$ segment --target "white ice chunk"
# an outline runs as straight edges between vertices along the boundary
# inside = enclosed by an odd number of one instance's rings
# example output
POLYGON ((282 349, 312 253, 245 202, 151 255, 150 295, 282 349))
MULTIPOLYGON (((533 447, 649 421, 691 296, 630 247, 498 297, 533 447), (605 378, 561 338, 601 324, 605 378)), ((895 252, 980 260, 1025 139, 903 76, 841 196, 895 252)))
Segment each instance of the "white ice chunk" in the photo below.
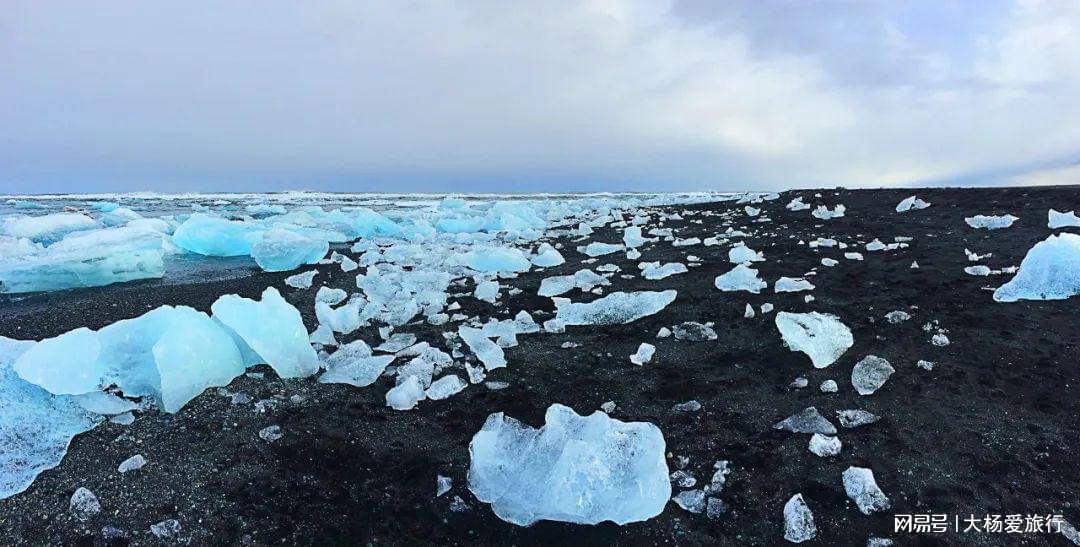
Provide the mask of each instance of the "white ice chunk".
POLYGON ((901 201, 895 208, 896 212, 900 213, 912 210, 920 210, 929 207, 931 204, 913 195, 901 201))
POLYGON ((804 278, 800 278, 780 277, 774 285, 774 290, 776 293, 787 292, 797 292, 810 290, 814 290, 816 287, 804 278))
POLYGON ((732 263, 738 264, 764 261, 764 257, 762 252, 755 251, 747 246, 739 244, 728 250, 728 260, 732 263))
POLYGON ((591 257, 597 257, 617 252, 623 250, 623 246, 619 245, 599 242, 593 242, 585 246, 580 246, 576 249, 581 253, 591 257))
POLYGON ((408 376, 404 381, 388 391, 386 394, 387 405, 397 410, 409 410, 414 408, 418 402, 426 398, 424 389, 419 378, 415 376, 408 376))
POLYGON ((431 383, 430 387, 426 390, 426 398, 433 400, 440 400, 445 399, 464 390, 467 386, 466 382, 456 375, 452 374, 442 377, 431 383))
POLYGON ((507 364, 503 350, 500 346, 493 342, 479 329, 462 325, 459 329, 458 334, 483 364, 487 370, 491 370, 503 367, 507 364))
POLYGON ((629 323, 641 318, 658 313, 674 301, 677 295, 675 289, 657 292, 652 291, 616 292, 588 303, 576 303, 564 298, 553 298, 557 309, 556 320, 565 325, 608 325, 629 323))
POLYGON ((544 243, 539 248, 536 255, 531 260, 532 264, 538 267, 553 267, 564 263, 565 259, 557 250, 548 243, 544 243))
POLYGON ((774 320, 784 342, 791 350, 805 352, 810 358, 815 368, 824 368, 832 364, 855 343, 850 329, 835 316, 816 312, 802 313, 779 312, 774 320))
POLYGON ((492 414, 470 443, 469 487, 479 500, 489 503, 497 517, 520 526, 528 526, 540 520, 550 520, 583 524, 595 524, 609 520, 621 525, 650 519, 662 512, 671 495, 663 434, 655 425, 644 422, 620 422, 599 411, 583 418, 564 405, 555 404, 547 409, 545 427, 535 429, 498 413, 492 414))
POLYGON ((268 364, 283 378, 305 377, 316 373, 320 367, 318 357, 308 341, 308 333, 298 310, 283 299, 276 289, 270 287, 263 292, 261 302, 232 295, 221 296, 211 307, 215 318, 228 327, 264 362, 268 364))
POLYGON ((313 270, 288 277, 285 280, 286 285, 294 288, 303 289, 311 288, 313 282, 314 276, 319 272, 316 270, 313 270))
POLYGON ((814 433, 811 438, 808 445, 809 451, 820 457, 829 457, 838 455, 842 449, 842 444, 838 437, 823 435, 819 433, 814 433))
POLYGON ((528 270, 531 264, 524 254, 517 249, 502 247, 481 247, 468 252, 464 257, 464 262, 469 268, 481 272, 523 272, 528 270))
POLYGON ((800 493, 792 496, 784 506, 784 539, 793 543, 800 543, 816 538, 817 531, 811 511, 800 493))
POLYGON ((331 306, 335 305, 343 301, 348 297, 348 293, 341 289, 327 287, 325 286, 319 288, 316 294, 315 301, 318 303, 325 303, 331 306))
POLYGON ((738 264, 730 271, 715 278, 714 284, 717 289, 727 292, 734 291, 746 291, 756 294, 769 285, 758 277, 758 270, 750 268, 743 264, 738 264))
POLYGON ((1048 212, 1048 228, 1055 229, 1067 227, 1080 227, 1080 218, 1077 217, 1074 211, 1070 211, 1066 213, 1059 212, 1051 208, 1048 212))
POLYGON ((851 466, 842 474, 844 489, 849 498, 855 501, 860 511, 865 515, 870 515, 875 512, 885 511, 891 507, 891 503, 889 499, 881 490, 876 482, 872 470, 865 468, 851 466))
POLYGON ((1018 218, 1012 215, 986 216, 988 215, 975 215, 977 216, 965 218, 965 222, 973 228, 992 230, 1006 228, 1010 227, 1018 218))
POLYGON ((637 349, 636 353, 630 356, 630 361, 636 365, 643 365, 650 362, 656 350, 655 346, 647 343, 641 343, 637 349))
POLYGON ((631 226, 624 229, 623 243, 626 248, 635 248, 644 244, 645 242, 640 226, 631 226))
POLYGON ((993 297, 997 302, 1013 302, 1019 300, 1062 300, 1080 293, 1080 235, 1069 233, 1062 233, 1058 235, 1052 235, 1032 247, 1025 256, 1016 275, 1007 283, 996 290, 993 297))
POLYGON ((370 385, 376 381, 390 363, 395 359, 395 355, 388 355, 372 356, 370 347, 362 340, 356 340, 340 347, 326 358, 325 362, 326 370, 319 378, 319 383, 342 383, 359 387, 364 387, 370 385))
POLYGON ((895 370, 886 359, 873 355, 869 355, 857 363, 853 368, 851 376, 852 385, 860 395, 870 395, 883 386, 895 370))

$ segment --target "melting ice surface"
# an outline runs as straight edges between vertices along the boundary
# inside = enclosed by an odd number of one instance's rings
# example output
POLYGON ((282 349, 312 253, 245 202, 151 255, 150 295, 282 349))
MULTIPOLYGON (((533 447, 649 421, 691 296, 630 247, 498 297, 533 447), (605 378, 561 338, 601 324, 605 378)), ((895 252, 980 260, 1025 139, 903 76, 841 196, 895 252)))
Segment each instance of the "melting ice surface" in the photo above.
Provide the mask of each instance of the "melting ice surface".
POLYGON ((594 524, 609 520, 619 524, 646 520, 660 514, 672 495, 665 454, 665 439, 656 425, 645 422, 620 422, 599 411, 587 416, 580 416, 566 406, 555 404, 547 409, 544 428, 535 429, 498 413, 492 414, 470 443, 469 487, 479 500, 489 504, 500 519, 522 526, 528 526, 540 520, 550 520, 583 524, 594 524))

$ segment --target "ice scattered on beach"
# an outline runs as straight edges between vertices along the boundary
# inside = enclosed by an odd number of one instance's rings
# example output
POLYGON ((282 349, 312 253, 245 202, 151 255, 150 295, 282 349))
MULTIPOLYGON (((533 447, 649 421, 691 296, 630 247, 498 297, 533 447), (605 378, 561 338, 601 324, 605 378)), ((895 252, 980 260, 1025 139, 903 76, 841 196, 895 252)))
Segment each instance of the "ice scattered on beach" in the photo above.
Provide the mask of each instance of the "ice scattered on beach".
POLYGON ((599 411, 583 418, 566 406, 555 404, 547 409, 544 427, 536 429, 498 413, 491 414, 470 444, 469 488, 480 501, 488 503, 500 519, 521 526, 528 526, 540 520, 550 520, 583 524, 595 524, 609 520, 619 524, 648 520, 662 512, 672 494, 663 435, 656 426, 646 422, 620 422, 599 411))
POLYGON ((780 312, 776 315, 775 322, 785 344, 793 351, 801 351, 809 356, 815 368, 824 368, 832 364, 855 343, 850 329, 835 316, 816 312, 802 313, 780 312))

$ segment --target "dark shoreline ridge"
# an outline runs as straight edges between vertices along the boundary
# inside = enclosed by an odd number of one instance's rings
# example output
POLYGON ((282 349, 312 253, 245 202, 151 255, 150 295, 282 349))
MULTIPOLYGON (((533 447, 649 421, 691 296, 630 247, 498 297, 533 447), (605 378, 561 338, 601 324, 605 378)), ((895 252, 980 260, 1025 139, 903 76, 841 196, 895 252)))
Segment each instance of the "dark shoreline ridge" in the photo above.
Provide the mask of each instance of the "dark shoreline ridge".
MULTIPOLYGON (((1080 208, 1080 187, 791 191, 760 206, 772 222, 755 224, 734 201, 663 208, 667 211, 736 211, 729 225, 758 232, 743 240, 767 258, 754 266, 771 286, 759 295, 720 292, 712 279, 730 269, 726 245, 675 247, 664 241, 646 244, 638 261, 616 253, 584 266, 570 239, 564 239, 567 263, 503 282, 523 291, 514 297, 504 291, 498 306, 463 297, 462 313, 502 319, 521 311, 554 310, 550 299, 535 295, 541 279, 611 262, 635 278, 613 277, 606 291, 678 289, 678 299, 660 313, 626 325, 569 327, 566 333, 521 335, 519 346, 505 350, 509 365, 487 376, 510 384, 497 392, 477 384, 444 401, 425 401, 412 411, 392 411, 383 398, 393 381, 384 377, 368 388, 320 384, 313 379, 279 380, 266 365, 252 369, 266 378, 239 377, 226 389, 279 403, 262 411, 209 389, 174 415, 142 412, 130 427, 107 423, 76 438, 61 465, 40 475, 28 490, 0 502, 0 541, 5 544, 155 544, 149 525, 174 517, 183 525, 177 541, 190 544, 440 544, 497 545, 783 544, 783 503, 800 491, 813 511, 819 535, 812 545, 864 545, 869 537, 888 537, 902 544, 1069 544, 1062 535, 893 534, 893 513, 984 514, 1060 514, 1074 524, 1080 522, 1076 493, 1080 491, 1080 352, 1074 326, 1080 300, 996 303, 985 286, 999 286, 1012 276, 968 276, 964 248, 994 256, 979 262, 995 269, 1019 264, 1029 247, 1058 231, 1047 229, 1047 210, 1080 208), (730 510, 714 521, 671 504, 647 522, 586 526, 544 521, 525 529, 503 522, 467 490, 468 443, 490 413, 499 412, 540 427, 546 407, 559 402, 587 415, 609 400, 618 404, 612 418, 657 424, 673 456, 685 456, 700 488, 712 474, 714 460, 730 460, 732 470, 721 497, 730 510), (828 369, 813 369, 805 355, 785 349, 770 314, 757 308, 768 301, 779 310, 835 313, 852 329, 856 344, 828 369), (835 422, 835 410, 859 408, 881 416, 878 423, 839 432, 844 447, 837 458, 821 458, 807 451, 808 436, 773 430, 771 425, 810 405, 835 422), (840 474, 851 465, 871 468, 894 508, 863 516, 845 494, 840 474), (869 353, 887 358, 897 371, 879 392, 861 397, 850 386, 851 367, 869 353), (714 322, 719 340, 699 343, 656 338, 657 331, 686 321, 714 322), (683 262, 692 253, 705 263, 682 274, 651 282, 638 276, 637 261, 683 262), (825 221, 783 208, 793 197, 824 196, 804 201, 847 205, 846 217, 825 221), (99 497, 103 511, 84 523, 68 510, 70 497, 82 485, 99 497), (779 276, 797 277, 817 267, 814 292, 773 294, 772 285, 779 276), (970 229, 963 217, 1007 213, 1020 217, 1011 228, 992 231, 970 229), (810 249, 804 242, 821 236, 857 245, 865 261, 845 260, 840 249, 810 249), (911 235, 910 249, 866 253, 861 244, 911 235), (642 341, 657 345, 654 361, 638 368, 627 359, 642 341), (933 204, 927 209, 897 215, 895 204, 912 193, 933 204), (922 326, 934 320, 947 330, 951 345, 934 347, 922 326), (137 453, 149 460, 142 470, 120 475, 116 465, 137 453), (436 474, 453 478, 451 492, 435 498, 436 474), (703 405, 699 412, 674 412, 671 406, 694 398, 703 405), (285 436, 269 444, 257 434, 279 424, 285 436), (913 319, 893 325, 883 319, 892 310, 905 310, 913 319), (826 378, 838 381, 840 393, 824 394, 817 388, 826 378), (451 511, 453 497, 464 498, 469 510, 451 511), (799 375, 810 381, 804 390, 787 387, 799 375), (937 363, 931 372, 914 365, 921 358, 937 363), (747 302, 759 310, 755 319, 743 318, 747 302), (113 527, 123 534, 108 541, 102 527, 113 527), (832 269, 819 265, 822 256, 840 260, 832 269)), ((181 285, 150 281, 0 299, 0 336, 39 340, 79 327, 97 328, 169 303, 207 311, 217 296, 232 293, 255 299, 268 286, 277 287, 314 330, 314 294, 320 285, 355 291, 354 274, 323 265, 311 290, 287 288, 283 279, 304 269, 181 285)), ((666 223, 680 238, 708 237, 724 230, 721 216, 694 216, 666 223)), ((444 327, 420 324, 401 329, 442 348, 444 327)), ((622 231, 603 227, 590 240, 618 243, 622 231)), ((360 337, 373 341, 373 327, 338 339, 341 343, 360 337)), ((594 297, 575 292, 575 302, 594 297)))

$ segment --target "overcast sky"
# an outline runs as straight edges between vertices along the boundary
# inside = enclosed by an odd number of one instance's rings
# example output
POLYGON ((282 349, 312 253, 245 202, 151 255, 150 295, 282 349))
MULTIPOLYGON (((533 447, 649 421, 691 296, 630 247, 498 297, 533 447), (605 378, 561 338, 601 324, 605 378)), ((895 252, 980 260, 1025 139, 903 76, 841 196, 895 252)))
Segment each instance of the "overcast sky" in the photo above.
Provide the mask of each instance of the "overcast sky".
POLYGON ((1080 2, 1019 0, 773 1, 530 0, 452 1, 4 0, 0 19, 0 192, 331 190, 340 191, 566 191, 779 189, 796 187, 1080 182, 1080 2))

